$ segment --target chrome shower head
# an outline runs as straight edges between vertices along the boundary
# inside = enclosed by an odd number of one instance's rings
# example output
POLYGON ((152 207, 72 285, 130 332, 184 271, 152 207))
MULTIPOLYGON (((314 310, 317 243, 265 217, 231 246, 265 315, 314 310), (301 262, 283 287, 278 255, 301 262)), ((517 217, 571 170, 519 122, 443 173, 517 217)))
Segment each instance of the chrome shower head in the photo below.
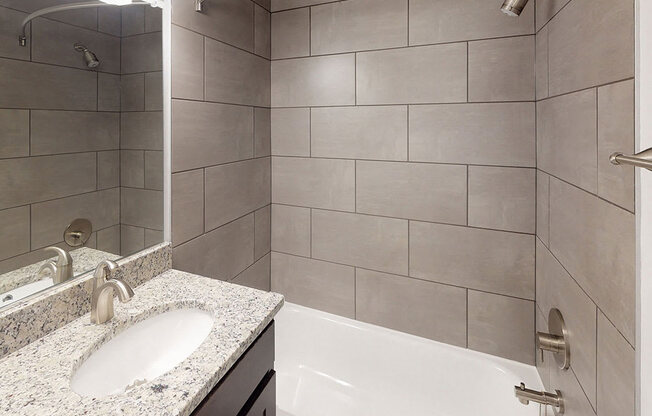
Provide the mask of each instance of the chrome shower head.
POLYGON ((516 17, 520 15, 528 2, 528 0, 505 0, 501 8, 502 12, 510 16, 516 17))
POLYGON ((97 68, 100 64, 100 62, 96 55, 82 44, 77 43, 73 46, 75 50, 82 53, 86 66, 91 69, 97 68))

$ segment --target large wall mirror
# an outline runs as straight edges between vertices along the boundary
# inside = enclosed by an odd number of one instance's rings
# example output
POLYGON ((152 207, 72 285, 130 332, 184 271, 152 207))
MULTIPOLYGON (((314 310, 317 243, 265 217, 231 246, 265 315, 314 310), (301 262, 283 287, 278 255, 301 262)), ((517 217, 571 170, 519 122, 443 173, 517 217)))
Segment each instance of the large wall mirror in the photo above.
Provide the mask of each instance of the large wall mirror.
POLYGON ((164 240, 163 154, 162 9, 143 2, 126 6, 108 5, 119 0, 92 1, 80 6, 81 0, 0 0, 0 309, 94 268, 100 260, 125 257, 164 240))

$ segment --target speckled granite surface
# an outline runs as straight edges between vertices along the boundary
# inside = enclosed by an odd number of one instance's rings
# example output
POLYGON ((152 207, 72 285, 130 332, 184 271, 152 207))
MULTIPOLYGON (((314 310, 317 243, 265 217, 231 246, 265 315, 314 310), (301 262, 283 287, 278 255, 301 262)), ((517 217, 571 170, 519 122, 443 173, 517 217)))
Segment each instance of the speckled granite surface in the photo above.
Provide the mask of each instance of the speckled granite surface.
MULTIPOLYGON (((28 298, 14 303, 8 307, 0 310, 0 358, 29 344, 89 312, 92 271, 28 298)), ((163 243, 118 261, 119 267, 118 276, 127 281, 132 287, 136 287, 171 268, 171 249, 169 243, 163 243)))
MULTIPOLYGON (((56 256, 0 275, 0 293, 8 292, 20 286, 38 281, 39 277, 36 274, 41 265, 50 260, 56 261, 56 256)), ((73 260, 73 274, 76 276, 92 269, 103 259, 116 260, 122 256, 86 247, 82 247, 69 252, 73 260)))
POLYGON ((3 381, 0 385, 0 413, 16 416, 94 415, 155 416, 189 415, 272 320, 284 302, 281 295, 243 287, 174 270, 170 270, 140 286, 131 302, 124 304, 116 302, 114 319, 105 325, 92 325, 87 315, 0 360, 0 372, 3 381), (82 397, 70 390, 69 381, 75 369, 94 351, 116 334, 134 324, 159 313, 185 307, 199 308, 210 312, 215 320, 212 330, 200 347, 189 357, 171 371, 121 394, 97 399, 82 397))

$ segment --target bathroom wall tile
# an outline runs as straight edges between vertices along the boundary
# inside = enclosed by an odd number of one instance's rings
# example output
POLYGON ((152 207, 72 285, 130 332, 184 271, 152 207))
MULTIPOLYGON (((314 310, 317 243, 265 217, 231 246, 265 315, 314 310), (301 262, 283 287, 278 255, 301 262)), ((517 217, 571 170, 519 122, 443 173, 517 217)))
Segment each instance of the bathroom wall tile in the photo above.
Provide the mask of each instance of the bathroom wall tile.
POLYGON ((144 185, 146 189, 163 190, 163 151, 144 151, 144 185))
POLYGON ((162 230, 158 230, 144 229, 144 237, 145 247, 151 247, 158 244, 162 243, 164 240, 164 235, 162 230))
POLYGON ((270 158, 264 158, 222 165, 205 169, 205 230, 211 230, 236 219, 248 213, 270 204, 270 158))
POLYGON ((310 8, 301 8, 272 14, 271 19, 271 55, 272 59, 278 59, 305 56, 310 56, 310 8))
MULTIPOLYGON (((17 41, 17 36, 20 32, 23 19, 28 15, 19 11, 4 7, 0 7, 0 57, 26 60, 30 60, 30 47, 20 47, 17 41)), ((26 33, 28 37, 28 43, 31 43, 29 28, 26 33)))
POLYGON ((271 109, 271 130, 272 154, 282 156, 310 156, 311 148, 311 109, 307 108, 290 108, 286 109, 271 109))
POLYGON ((73 67, 88 71, 88 68, 80 52, 76 52, 73 48, 73 44, 80 43, 96 54, 100 62, 97 71, 120 74, 120 38, 98 32, 94 30, 83 29, 78 27, 41 18, 32 21, 32 41, 31 48, 33 61, 73 67))
POLYGON ((208 103, 174 100, 172 104, 172 170, 177 171, 235 161, 253 157, 253 137, 254 131, 253 110, 247 107, 208 103))
POLYGON ((538 31, 556 15, 570 0, 539 0, 535 3, 536 13, 536 30, 538 31))
POLYGON ((86 112, 56 111, 45 111, 31 110, 31 155, 41 155, 118 149, 120 140, 120 115, 116 113, 86 112))
POLYGON ((120 228, 121 252, 121 256, 126 256, 131 255, 145 248, 145 229, 141 227, 137 227, 121 224, 120 228))
POLYGON ((270 252, 271 248, 271 204, 265 207, 255 211, 255 243, 254 258, 257 260, 270 252))
POLYGON ((120 185, 124 187, 139 188, 144 188, 145 172, 145 165, 144 167, 145 160, 144 151, 138 150, 120 150, 120 172, 121 170, 120 179, 120 185))
POLYGON ((271 240, 272 250, 306 257, 310 257, 311 253, 311 211, 309 208, 295 207, 276 204, 272 204, 272 222, 271 240))
POLYGON ((0 259, 4 259, 28 252, 30 249, 30 206, 23 206, 4 210, 0 210, 0 228, 4 237, 0 240, 0 259))
POLYGON ((630 342, 634 341, 635 322, 635 216, 628 212, 570 185, 551 177, 550 190, 550 247, 552 252, 566 269, 630 342))
POLYGON ((122 16, 122 36, 126 37, 145 33, 145 6, 131 6, 126 8, 121 8, 122 16))
POLYGON ((537 33, 536 38, 536 43, 535 47, 536 51, 535 65, 536 79, 536 99, 538 100, 549 97, 548 96, 548 28, 547 26, 537 33))
POLYGON ((270 60, 271 54, 271 14, 262 7, 255 5, 254 25, 255 29, 254 40, 254 53, 270 60))
POLYGON ((105 7, 101 7, 97 9, 98 27, 97 25, 98 31, 116 36, 121 36, 122 17, 120 8, 105 7))
POLYGON ((535 255, 534 237, 529 235, 438 224, 423 223, 411 221, 410 226, 410 276, 427 280, 528 299, 534 299, 534 284, 535 255))
POLYGON ((125 112, 136 111, 145 111, 145 85, 144 74, 139 74, 121 75, 121 111, 125 112))
POLYGON ((163 150, 163 116, 162 112, 134 112, 130 113, 121 113, 121 149, 163 150))
POLYGON ((356 212, 385 216, 465 225, 467 221, 467 167, 458 165, 442 165, 411 163, 358 161, 356 168, 356 212))
POLYGON ((636 360, 634 348, 629 344, 602 313, 598 311, 598 357, 597 361, 598 371, 598 398, 597 409, 599 415, 609 415, 616 414, 631 415, 635 414, 636 395, 636 360))
POLYGON ((266 59, 210 39, 205 38, 205 96, 206 100, 227 103, 250 105, 265 107, 270 107, 270 62, 266 59))
POLYGON ((271 156, 271 118, 270 109, 266 108, 254 108, 254 157, 271 156))
POLYGON ((481 102, 494 101, 527 101, 535 99, 535 36, 522 36, 511 38, 477 41, 469 43, 468 74, 469 101, 481 102), (506 74, 518 74, 518 76, 506 76, 506 74))
POLYGON ((163 226, 163 191, 128 188, 123 187, 121 190, 121 205, 120 212, 122 224, 137 226, 157 230, 162 230, 163 226))
POLYGON ((414 161, 530 167, 536 166, 536 148, 535 103, 496 103, 494 104, 474 104, 419 106, 410 106, 409 122, 410 136, 409 150, 410 160, 414 161))
POLYGON ((19 157, 29 155, 29 111, 23 110, 0 109, 0 158, 19 157))
POLYGON ((598 195, 633 212, 635 208, 635 172, 633 166, 615 166, 610 163, 609 156, 615 152, 622 152, 631 155, 635 150, 635 137, 634 80, 623 82, 602 87, 598 89, 598 195))
POLYGON ((86 218, 90 220, 94 229, 98 230, 120 223, 120 191, 117 187, 113 189, 73 196, 32 205, 31 212, 31 250, 41 248, 61 241, 63 231, 75 218, 86 218))
POLYGON ((145 111, 163 111, 163 85, 162 72, 153 72, 151 73, 145 73, 145 111))
MULTIPOLYGON (((571 365, 573 371, 582 385, 584 391, 595 407, 596 399, 596 306, 583 290, 564 269, 543 244, 537 241, 536 266, 536 289, 537 302, 546 319, 551 308, 558 308, 562 313, 569 332, 569 339, 574 350, 582 352, 579 354, 573 354, 571 365)), ((548 332, 546 327, 543 332, 548 332)))
POLYGON ((188 7, 186 0, 172 0, 172 23, 187 28, 191 30, 249 51, 253 51, 254 45, 254 6, 251 1, 233 0, 208 0, 204 2, 204 11, 200 13, 195 12, 194 7, 188 7))
POLYGON ((311 54, 325 54, 407 46, 408 26, 408 2, 404 0, 355 0, 346 2, 335 2, 310 8, 311 42, 311 54))
POLYGON ((120 186, 120 150, 114 150, 112 151, 97 152, 97 172, 98 176, 97 181, 97 186, 98 190, 120 186))
POLYGON ((237 284, 265 291, 271 291, 271 253, 269 253, 234 278, 231 282, 237 284))
POLYGON ((254 213, 248 215, 181 245, 173 248, 173 268, 180 270, 222 280, 230 280, 254 263, 254 213))
POLYGON ((178 245, 202 234, 204 230, 204 172, 202 168, 197 170, 172 174, 172 191, 171 195, 172 215, 172 242, 174 246, 178 245))
POLYGON ((442 103, 465 102, 467 98, 467 47, 465 43, 450 44, 360 53, 357 56, 356 84, 357 88, 357 104, 393 104, 442 103))
POLYGON ((147 34, 122 38, 121 50, 122 74, 136 73, 141 72, 153 72, 162 70, 162 35, 160 31, 147 34))
POLYGON ((291 9, 301 7, 305 7, 320 4, 331 2, 333 0, 273 0, 271 6, 271 11, 275 12, 287 9, 291 9))
POLYGON ((410 45, 439 43, 455 41, 479 39, 531 34, 534 30, 534 6, 527 7, 518 19, 510 17, 496 11, 498 6, 485 0, 466 0, 462 2, 455 0, 410 0, 410 45))
POLYGON ((315 108, 311 110, 311 148, 312 156, 341 158, 387 160, 407 160, 407 106, 399 106, 377 107, 345 107, 315 108))
POLYGON ((468 348, 532 365, 535 361, 534 352, 534 302, 525 300, 469 290, 468 295, 468 348))
POLYGON ((330 211, 312 210, 312 254, 313 258, 337 262, 376 270, 405 275, 408 270, 408 221, 404 220, 330 211))
POLYGON ((27 63, 9 59, 0 59, 0 90, 4 92, 0 96, 0 107, 78 110, 88 110, 95 111, 97 106, 97 74, 91 71, 34 63, 27 63))
POLYGON ((253 1, 267 10, 267 11, 271 11, 271 0, 255 0, 253 1))
POLYGON ((512 168, 469 166, 468 171, 469 178, 468 225, 487 228, 528 233, 534 234, 536 230, 536 170, 524 168, 512 168))
POLYGON ((356 58, 354 54, 338 55, 288 60, 273 61, 271 65, 271 74, 272 80, 271 91, 273 107, 330 106, 355 104, 356 96, 356 58), (315 78, 316 73, 325 75, 315 78))
POLYGON ((121 236, 120 225, 116 225, 97 231, 97 249, 106 252, 116 254, 120 254, 121 236))
POLYGON ((112 74, 102 73, 98 73, 98 87, 97 85, 98 102, 97 106, 99 111, 108 111, 119 112, 121 104, 121 76, 112 74))
POLYGON ((201 35, 173 24, 171 28, 172 46, 171 66, 172 78, 172 97, 201 100, 204 98, 204 39, 201 35))
POLYGON ((296 158, 273 157, 272 162, 272 197, 274 203, 350 211, 355 210, 355 162, 346 160, 296 158))
POLYGON ((537 203, 536 226, 536 233, 539 239, 547 246, 549 246, 549 225, 550 213, 549 200, 550 176, 537 169, 537 181, 536 185, 537 193, 536 199, 537 203))
POLYGON ((271 287, 272 291, 283 293, 286 301, 351 318, 355 318, 355 268, 311 259, 307 259, 274 252, 272 256, 272 264, 271 287))
POLYGON ((549 46, 550 94, 554 95, 612 82, 634 76, 634 3, 629 0, 582 0, 570 2, 549 24, 549 46))
POLYGON ((356 269, 356 319, 378 325, 458 346, 466 347, 466 307, 467 289, 449 286, 393 275, 360 269, 356 269))
POLYGON ((82 193, 96 190, 96 153, 77 153, 77 154, 22 158, 0 160, 0 209, 82 193))
MULTIPOLYGON (((564 400, 565 411, 564 415, 593 416, 596 414, 577 379, 572 371, 562 370, 552 363, 550 365, 550 390, 558 390, 562 392, 564 400)), ((547 413, 554 416, 552 409, 548 408, 547 413)))
POLYGON ((593 193, 597 192, 597 118, 596 91, 593 89, 537 102, 537 150, 538 168, 548 173, 570 182, 593 193))
POLYGON ((146 33, 161 31, 162 29, 162 8, 156 7, 149 7, 145 6, 145 26, 144 28, 146 33))

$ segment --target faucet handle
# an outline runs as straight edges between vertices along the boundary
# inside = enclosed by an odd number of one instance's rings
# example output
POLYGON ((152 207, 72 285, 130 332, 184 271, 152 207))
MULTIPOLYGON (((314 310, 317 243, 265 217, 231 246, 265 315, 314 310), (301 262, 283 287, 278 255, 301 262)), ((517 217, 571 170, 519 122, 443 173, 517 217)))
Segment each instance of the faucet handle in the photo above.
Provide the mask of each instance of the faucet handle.
POLYGON ((73 261, 72 257, 71 257, 70 253, 63 249, 55 246, 45 247, 44 251, 52 252, 57 255, 56 266, 63 266, 72 265, 73 261))

